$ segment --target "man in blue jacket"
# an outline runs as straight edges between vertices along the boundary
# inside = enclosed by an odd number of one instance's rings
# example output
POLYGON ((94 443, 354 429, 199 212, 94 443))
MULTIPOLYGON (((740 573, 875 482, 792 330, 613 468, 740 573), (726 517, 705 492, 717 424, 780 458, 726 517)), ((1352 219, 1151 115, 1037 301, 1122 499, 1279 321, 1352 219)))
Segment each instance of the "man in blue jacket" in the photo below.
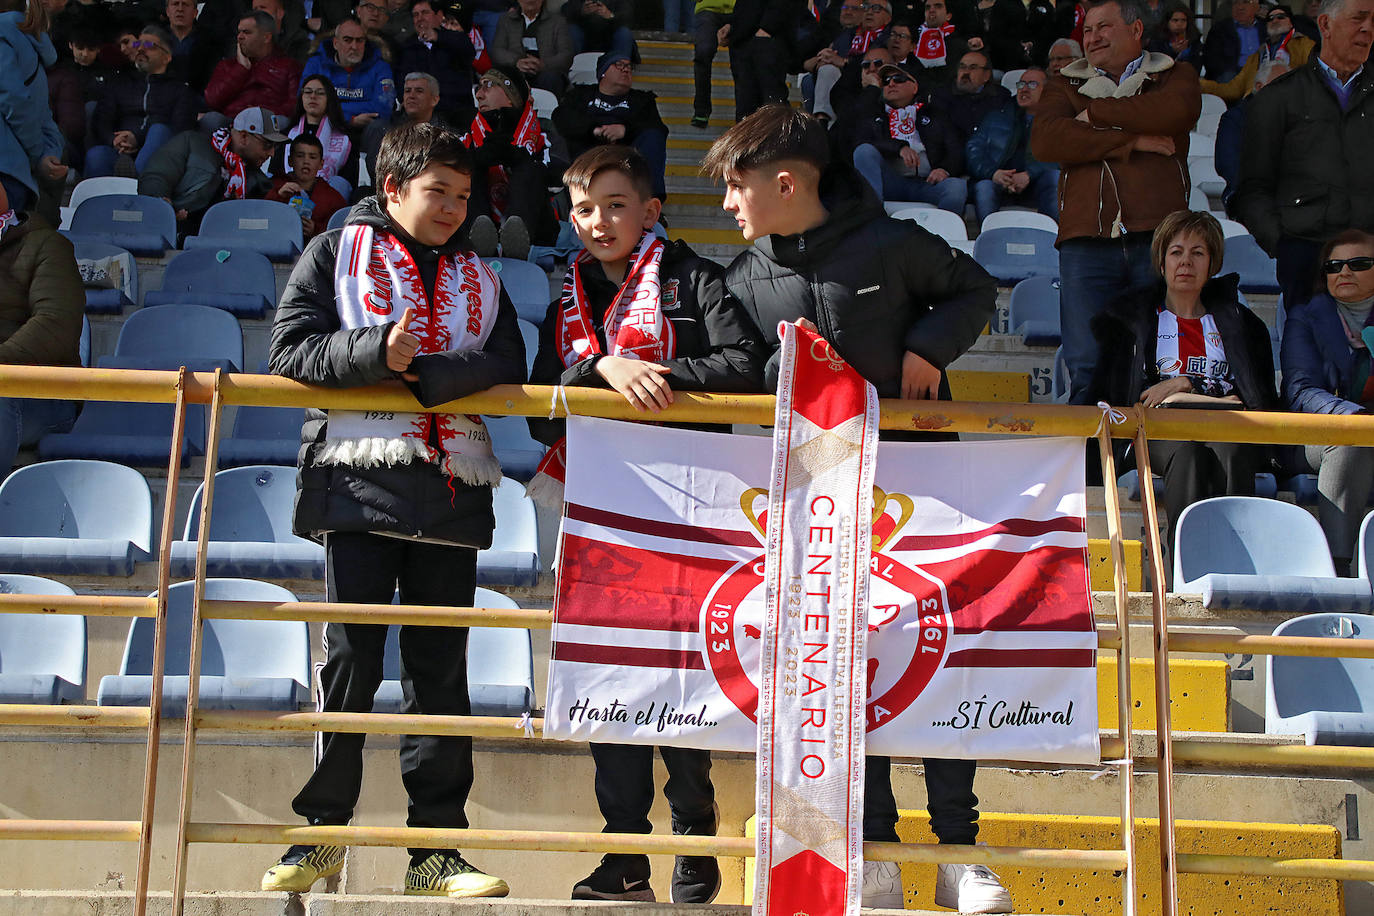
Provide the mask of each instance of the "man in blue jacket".
POLYGON ((390 65, 382 58, 377 48, 368 41, 364 27, 354 16, 346 19, 337 27, 333 38, 322 43, 319 49, 306 63, 302 76, 302 83, 313 75, 322 74, 332 82, 336 89, 344 115, 351 127, 361 130, 375 119, 389 120, 395 98, 394 78, 390 65))
POLYGON ((1049 78, 1043 68, 1027 68, 1016 84, 1016 107, 1007 106, 987 114, 967 141, 965 149, 965 162, 972 188, 977 217, 980 222, 1007 203, 1034 206, 1039 212, 1058 219, 1058 189, 1059 169, 1053 165, 1038 162, 1030 152, 1029 144, 1033 111, 1049 78))

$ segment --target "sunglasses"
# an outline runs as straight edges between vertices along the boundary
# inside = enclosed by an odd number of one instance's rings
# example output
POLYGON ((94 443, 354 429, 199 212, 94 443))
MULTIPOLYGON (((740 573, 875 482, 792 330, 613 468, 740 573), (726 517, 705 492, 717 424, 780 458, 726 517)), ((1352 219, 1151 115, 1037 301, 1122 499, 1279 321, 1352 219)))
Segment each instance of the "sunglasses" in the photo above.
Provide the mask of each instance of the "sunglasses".
POLYGON ((1363 272, 1374 268, 1374 257, 1364 256, 1346 259, 1336 259, 1328 260, 1322 265, 1322 269, 1325 274, 1332 275, 1340 273, 1347 266, 1354 272, 1363 272))
POLYGON ((861 64, 861 69, 866 70, 876 69, 884 65, 887 62, 880 60, 864 60, 861 64))
POLYGON ((154 41, 133 41, 130 46, 134 49, 148 50, 157 49, 166 51, 167 49, 159 43, 154 41))
POLYGON ((912 82, 912 80, 907 76, 896 74, 892 74, 882 79, 882 85, 886 86, 894 84, 902 84, 912 82))
POLYGON ((1015 83, 1016 90, 1029 89, 1033 90, 1037 88, 1042 84, 1037 80, 1020 80, 1015 83))

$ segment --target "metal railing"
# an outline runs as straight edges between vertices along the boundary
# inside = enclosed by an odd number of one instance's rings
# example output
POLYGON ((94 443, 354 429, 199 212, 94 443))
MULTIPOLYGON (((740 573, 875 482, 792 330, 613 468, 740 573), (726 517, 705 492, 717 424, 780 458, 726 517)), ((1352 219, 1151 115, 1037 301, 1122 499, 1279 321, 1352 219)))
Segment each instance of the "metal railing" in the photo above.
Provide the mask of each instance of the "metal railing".
MULTIPOLYGON (((145 728, 148 741, 139 821, 0 820, 0 839, 126 841, 139 843, 134 912, 146 912, 166 641, 170 553, 187 404, 209 404, 209 423, 194 581, 190 658, 172 901, 175 915, 184 904, 189 843, 334 843, 352 845, 752 856, 755 842, 749 838, 611 834, 551 831, 208 823, 191 820, 198 730, 453 735, 524 740, 542 732, 537 718, 527 732, 517 718, 304 712, 276 713, 213 711, 197 709, 203 622, 208 619, 322 621, 451 626, 550 627, 553 615, 547 610, 211 600, 205 597, 206 554, 223 409, 230 405, 418 410, 412 395, 398 384, 352 389, 320 389, 265 375, 0 366, 0 396, 171 403, 174 419, 154 597, 0 595, 0 611, 154 618, 155 638, 151 702, 148 708, 0 705, 0 725, 145 728)), ((1152 410, 1140 409, 1114 418, 1090 407, 884 400, 880 418, 883 429, 1097 438, 1101 455, 1114 581, 1114 626, 1099 629, 1099 648, 1118 652, 1118 729, 1101 743, 1102 762, 1121 771, 1122 850, 945 847, 898 843, 865 843, 866 859, 928 863, 979 862, 994 865, 1121 872, 1125 913, 1134 913, 1137 900, 1130 670, 1131 634, 1121 509, 1110 440, 1134 439, 1141 480, 1149 481, 1148 439, 1374 445, 1374 419, 1366 417, 1152 410)), ((1177 876, 1180 872, 1345 880, 1374 880, 1374 861, 1177 854, 1173 829, 1174 764, 1240 769, 1254 768, 1374 770, 1374 748, 1251 746, 1232 741, 1174 740, 1171 731, 1168 655, 1171 651, 1374 658, 1374 640, 1169 633, 1157 509, 1152 487, 1141 486, 1147 546, 1153 564, 1151 616, 1156 702, 1156 781, 1160 821, 1161 903, 1166 916, 1177 913, 1177 876)), ((500 386, 430 410, 490 415, 565 416, 569 413, 635 421, 641 416, 613 391, 500 386)), ((666 422, 772 423, 773 396, 676 393, 674 404, 656 417, 666 422)))

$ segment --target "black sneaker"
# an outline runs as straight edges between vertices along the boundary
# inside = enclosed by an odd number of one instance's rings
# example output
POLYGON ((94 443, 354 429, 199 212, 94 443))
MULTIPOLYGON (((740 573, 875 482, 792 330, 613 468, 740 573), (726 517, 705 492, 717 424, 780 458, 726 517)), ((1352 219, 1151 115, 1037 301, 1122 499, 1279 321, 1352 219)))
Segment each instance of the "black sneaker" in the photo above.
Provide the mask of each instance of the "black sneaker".
POLYGON ((493 257, 497 254, 498 237, 496 225, 489 216, 483 215, 476 217, 469 229, 469 239, 476 254, 483 258, 493 257))
POLYGON ((594 872, 573 887, 571 898, 575 900, 608 900, 654 902, 656 898, 649 882, 649 866, 647 856, 640 855, 606 854, 594 872))
POLYGON ((502 257, 524 260, 528 258, 531 243, 530 234, 523 220, 517 216, 511 216, 503 220, 500 229, 500 244, 502 257))
POLYGON ((675 860, 670 896, 673 903, 688 903, 705 904, 713 902, 719 892, 721 884, 721 876, 717 861, 714 857, 702 856, 678 856, 675 860))

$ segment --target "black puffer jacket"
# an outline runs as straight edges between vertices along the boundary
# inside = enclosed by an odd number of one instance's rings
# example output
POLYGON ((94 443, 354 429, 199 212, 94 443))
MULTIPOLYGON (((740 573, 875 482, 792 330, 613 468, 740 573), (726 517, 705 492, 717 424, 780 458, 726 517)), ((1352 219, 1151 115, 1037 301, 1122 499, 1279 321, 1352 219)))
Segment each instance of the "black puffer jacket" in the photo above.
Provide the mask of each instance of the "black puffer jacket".
MULTIPOLYGON (((424 462, 373 468, 316 465, 315 456, 326 435, 326 413, 310 409, 303 427, 294 528, 299 535, 317 537, 326 531, 359 531, 397 534, 474 547, 489 547, 494 523, 490 488, 470 486, 444 475, 435 464, 424 462)), ((398 377, 385 366, 385 344, 392 324, 350 330, 342 329, 335 303, 334 270, 341 229, 313 238, 294 268, 276 315, 271 336, 270 367, 273 373, 313 385, 342 388, 370 385, 398 377)), ((496 322, 484 349, 416 356, 409 367, 420 379, 408 385, 421 405, 433 406, 505 383, 522 383, 525 379, 525 356, 516 314, 503 288, 496 322)), ((370 198, 355 208, 347 223, 364 223, 394 233, 414 256, 427 290, 432 293, 439 257, 467 244, 460 234, 441 249, 430 249, 408 238, 388 220, 376 198, 370 198)))
MULTIPOLYGON (((995 310, 996 283, 976 262, 911 221, 888 218, 869 185, 849 165, 835 165, 822 178, 821 196, 830 216, 823 225, 797 236, 765 236, 734 260, 726 272, 727 290, 742 302, 772 350, 778 348, 777 323, 803 317, 813 321, 841 355, 887 398, 900 396, 902 355, 910 350, 943 370, 974 343, 995 310)), ((765 388, 776 388, 779 361, 776 352, 765 369, 765 388)), ((947 377, 942 374, 941 398, 950 399, 947 377)))
MULTIPOLYGON (((683 241, 668 242, 660 264, 663 311, 672 324, 676 341, 676 357, 659 362, 671 370, 665 377, 674 391, 755 392, 761 390, 766 348, 741 304, 725 291, 723 267, 699 256, 683 241)), ((539 352, 531 374, 531 383, 607 388, 605 380, 594 371, 595 358, 586 358, 565 369, 555 342, 555 330, 560 301, 552 301, 541 328, 539 352)), ((603 315, 619 287, 606 279, 599 264, 591 263, 582 270, 583 286, 590 301, 593 325, 603 352, 607 351, 603 315)), ((564 434, 565 421, 530 418, 531 435, 550 446, 564 434)))
POLYGON ((180 78, 169 73, 153 74, 134 72, 119 76, 107 83, 104 97, 96 108, 92 123, 92 145, 109 145, 115 131, 127 130, 133 133, 139 144, 144 142, 149 128, 155 124, 166 124, 175 134, 195 127, 197 102, 196 94, 180 78))

